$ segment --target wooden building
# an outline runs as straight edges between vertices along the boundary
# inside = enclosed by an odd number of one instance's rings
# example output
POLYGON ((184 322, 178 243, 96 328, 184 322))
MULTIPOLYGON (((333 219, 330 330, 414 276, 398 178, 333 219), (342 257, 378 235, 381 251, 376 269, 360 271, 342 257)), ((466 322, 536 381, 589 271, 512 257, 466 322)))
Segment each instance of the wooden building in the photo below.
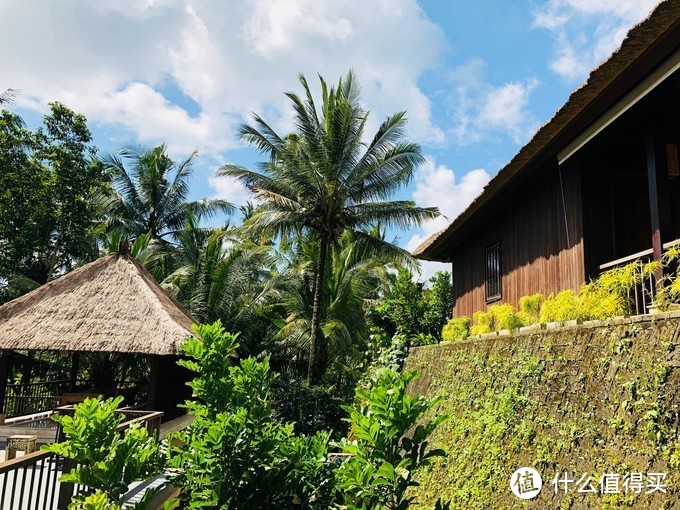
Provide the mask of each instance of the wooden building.
POLYGON ((165 291, 141 265, 126 253, 108 255, 71 272, 16 299, 0 306, 0 416, 4 413, 8 375, 14 351, 56 351, 71 358, 71 385, 76 384, 80 353, 124 353, 148 358, 150 369, 147 392, 147 408, 165 413, 165 419, 171 419, 185 413, 185 409, 176 407, 191 395, 191 391, 186 385, 192 374, 176 364, 180 346, 188 337, 193 336, 192 325, 196 322, 180 303, 165 291))
POLYGON ((420 259, 452 263, 455 299, 454 316, 471 315, 493 303, 508 302, 517 305, 521 296, 539 292, 547 294, 579 286, 608 268, 642 257, 659 260, 664 248, 680 237, 680 172, 679 162, 680 130, 680 0, 668 0, 660 3, 645 21, 632 28, 618 50, 592 72, 586 82, 571 94, 567 102, 555 114, 490 182, 470 206, 446 228, 426 240, 413 254, 420 259))

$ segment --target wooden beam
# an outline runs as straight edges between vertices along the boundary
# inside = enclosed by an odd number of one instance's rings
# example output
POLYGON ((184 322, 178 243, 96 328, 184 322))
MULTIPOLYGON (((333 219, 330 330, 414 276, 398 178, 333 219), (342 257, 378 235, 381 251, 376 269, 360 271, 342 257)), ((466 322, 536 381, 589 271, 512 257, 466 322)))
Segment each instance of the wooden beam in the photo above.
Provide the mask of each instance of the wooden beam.
POLYGON ((71 366, 69 387, 69 391, 74 392, 76 387, 78 374, 80 365, 80 352, 72 352, 71 357, 71 366))
MULTIPOLYGON (((647 169, 649 196, 651 227, 653 261, 661 261, 662 253, 662 248, 660 226, 659 199, 657 181, 656 152, 653 129, 654 128, 648 127, 646 141, 647 163, 647 169)), ((655 275, 657 283, 662 280, 662 269, 658 269, 655 275)))
POLYGON ((149 358, 150 369, 148 393, 148 401, 152 410, 157 410, 158 408, 159 377, 160 367, 160 356, 156 355, 150 355, 149 358))

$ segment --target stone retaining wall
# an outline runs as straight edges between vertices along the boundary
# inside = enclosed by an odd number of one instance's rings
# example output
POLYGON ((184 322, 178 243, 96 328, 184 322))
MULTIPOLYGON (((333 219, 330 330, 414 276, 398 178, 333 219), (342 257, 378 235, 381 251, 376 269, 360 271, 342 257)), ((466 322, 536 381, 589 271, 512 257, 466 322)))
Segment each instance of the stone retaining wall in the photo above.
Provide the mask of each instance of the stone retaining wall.
POLYGON ((679 441, 680 368, 680 312, 622 318, 603 321, 555 323, 472 337, 466 341, 411 349, 405 368, 423 373, 411 388, 415 392, 443 396, 437 412, 451 417, 433 436, 433 445, 448 450, 449 457, 427 469, 420 477, 422 485, 416 491, 420 508, 430 508, 439 495, 452 501, 452 508, 680 508, 680 445, 679 441), (533 467, 542 475, 544 486, 537 498, 525 502, 515 497, 510 489, 511 474, 520 467, 533 467), (575 483, 559 484, 559 494, 552 483, 556 474, 561 477, 566 471, 568 479, 590 478, 595 493, 579 493, 575 483), (666 473, 665 492, 645 493, 655 487, 649 478, 651 473, 666 473), (618 493, 605 494, 604 487, 610 481, 609 492, 614 492, 613 481, 618 473, 618 493), (637 493, 638 472, 642 474, 644 487, 637 493), (633 481, 624 486, 623 476, 633 481))

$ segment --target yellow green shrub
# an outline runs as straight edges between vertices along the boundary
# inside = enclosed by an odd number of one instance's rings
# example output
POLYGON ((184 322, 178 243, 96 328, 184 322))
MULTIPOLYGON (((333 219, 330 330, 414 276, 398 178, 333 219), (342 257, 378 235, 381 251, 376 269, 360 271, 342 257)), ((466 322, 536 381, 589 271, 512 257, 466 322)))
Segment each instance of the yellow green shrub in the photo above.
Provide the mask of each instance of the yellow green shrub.
POLYGON ((442 337, 443 341, 461 341, 467 339, 470 335, 470 319, 464 316, 449 320, 442 330, 442 337))
POLYGON ((625 315, 627 312, 627 303, 623 296, 615 292, 611 292, 595 283, 583 284, 578 294, 578 319, 587 320, 603 319, 613 317, 625 315))
POLYGON ((551 294, 543 303, 541 307, 539 319, 541 323, 552 322, 560 322, 579 318, 579 301, 578 297, 574 291, 570 289, 562 291, 557 294, 551 294))
POLYGON ((598 286, 610 293, 619 295, 623 298, 642 280, 643 268, 639 262, 635 261, 621 267, 614 268, 603 273, 597 278, 596 283, 598 286))
POLYGON ((479 335, 487 333, 494 331, 494 320, 493 315, 489 312, 482 311, 478 311, 473 314, 474 325, 472 326, 470 331, 471 335, 479 335))
POLYGON ((487 312, 477 311, 473 316, 475 324, 471 329, 470 334, 477 335, 505 329, 511 330, 515 330, 528 324, 515 310, 513 306, 508 304, 489 305, 487 312))
POLYGON ((539 322, 540 311, 546 296, 540 293, 536 293, 529 296, 523 296, 519 302, 519 310, 518 314, 526 325, 533 324, 539 322))

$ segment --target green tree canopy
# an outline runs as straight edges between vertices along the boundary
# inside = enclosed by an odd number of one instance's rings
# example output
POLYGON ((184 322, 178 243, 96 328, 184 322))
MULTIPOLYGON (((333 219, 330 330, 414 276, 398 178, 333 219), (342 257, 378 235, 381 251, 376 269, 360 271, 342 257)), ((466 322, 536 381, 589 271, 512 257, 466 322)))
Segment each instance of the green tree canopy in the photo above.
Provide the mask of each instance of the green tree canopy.
POLYGON ((9 298, 7 282, 16 282, 10 293, 21 291, 21 282, 35 286, 69 270, 81 261, 90 260, 97 255, 96 237, 101 216, 99 198, 109 181, 95 158, 96 151, 84 116, 76 114, 60 103, 51 103, 49 114, 45 116, 43 126, 34 131, 28 130, 18 115, 5 110, 0 113, 0 276, 3 280, 4 299, 9 298))

